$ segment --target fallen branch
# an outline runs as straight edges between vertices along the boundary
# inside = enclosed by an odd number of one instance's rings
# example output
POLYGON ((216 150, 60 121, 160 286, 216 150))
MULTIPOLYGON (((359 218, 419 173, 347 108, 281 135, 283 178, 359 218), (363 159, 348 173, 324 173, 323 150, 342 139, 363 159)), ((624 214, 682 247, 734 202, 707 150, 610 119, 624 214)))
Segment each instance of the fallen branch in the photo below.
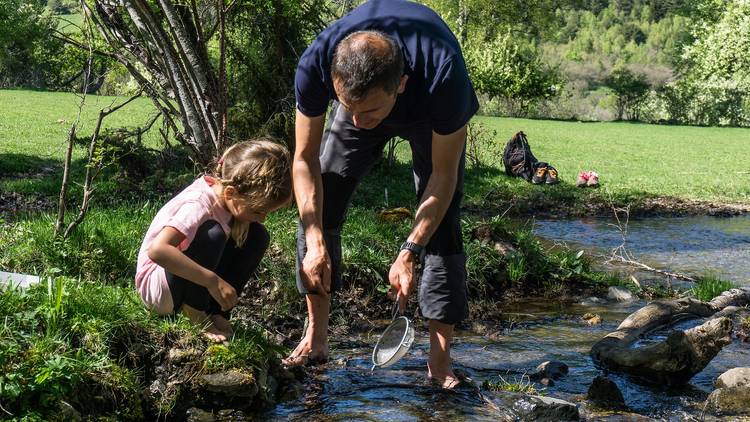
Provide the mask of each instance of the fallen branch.
POLYGON ((595 364, 606 370, 628 374, 647 382, 671 385, 679 385, 687 383, 692 377, 703 369, 723 347, 731 342, 732 323, 730 319, 724 316, 715 316, 699 326, 685 331, 673 330, 665 341, 642 347, 630 347, 637 341, 653 330, 669 326, 680 320, 711 317, 728 307, 750 304, 750 287, 728 290, 709 302, 686 298, 674 300, 652 302, 632 314, 622 322, 618 328, 593 345, 590 354, 595 364))
POLYGON ((683 274, 671 272, 654 268, 640 262, 634 260, 623 258, 622 257, 618 259, 612 259, 608 260, 609 263, 614 262, 621 263, 633 266, 651 272, 657 273, 671 278, 678 279, 691 282, 696 282, 696 279, 692 277, 683 274))
POLYGON ((627 248, 627 241, 630 206, 623 208, 618 208, 612 205, 612 208, 616 223, 609 225, 617 229, 620 233, 622 239, 622 243, 612 250, 611 256, 607 259, 606 263, 621 263, 637 267, 644 270, 660 274, 672 278, 692 282, 696 282, 695 278, 682 274, 658 269, 637 261, 627 248), (624 221, 620 217, 620 213, 624 214, 624 221))

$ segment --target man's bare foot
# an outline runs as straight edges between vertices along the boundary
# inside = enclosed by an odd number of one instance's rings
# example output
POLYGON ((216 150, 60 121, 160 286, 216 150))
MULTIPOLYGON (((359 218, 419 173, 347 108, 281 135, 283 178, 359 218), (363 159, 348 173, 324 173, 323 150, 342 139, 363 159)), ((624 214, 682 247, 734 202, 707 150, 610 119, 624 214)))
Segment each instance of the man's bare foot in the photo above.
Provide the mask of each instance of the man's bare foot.
POLYGON ((319 345, 314 343, 311 339, 312 337, 310 328, 308 329, 308 333, 298 345, 286 359, 282 360, 282 364, 288 367, 301 366, 311 364, 325 363, 328 359, 328 345, 327 340, 319 345))
POLYGON ((447 373, 441 373, 433 372, 430 367, 430 365, 428 362, 428 367, 427 378, 430 382, 444 389, 454 389, 460 384, 461 380, 455 375, 450 368, 447 373))
MULTIPOLYGON (((202 334, 210 341, 220 343, 227 342, 231 336, 231 325, 229 334, 216 326, 213 319, 203 311, 200 311, 187 305, 182 305, 182 313, 185 314, 193 324, 202 327, 202 334)), ((222 317, 227 324, 229 323, 222 317)))

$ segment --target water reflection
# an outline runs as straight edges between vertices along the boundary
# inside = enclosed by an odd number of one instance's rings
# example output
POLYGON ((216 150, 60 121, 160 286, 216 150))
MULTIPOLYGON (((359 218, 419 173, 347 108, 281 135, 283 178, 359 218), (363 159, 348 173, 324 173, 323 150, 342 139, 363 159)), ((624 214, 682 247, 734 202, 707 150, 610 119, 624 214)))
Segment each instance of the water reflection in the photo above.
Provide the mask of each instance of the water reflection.
MULTIPOLYGON (((428 349, 427 332, 419 326, 415 345, 409 355, 392 367, 370 373, 370 352, 377 338, 364 335, 356 339, 337 344, 333 354, 334 361, 314 375, 305 398, 281 404, 263 417, 268 419, 321 420, 412 421, 423 420, 503 420, 514 415, 508 410, 489 407, 474 391, 442 392, 432 387, 424 380, 424 371, 428 349)), ((563 306, 549 302, 527 301, 507 309, 509 314, 534 315, 517 322, 516 328, 493 340, 468 332, 460 332, 453 350, 456 366, 470 375, 478 384, 487 379, 497 380, 500 375, 507 381, 520 381, 543 361, 556 360, 566 363, 570 369, 569 374, 550 387, 534 386, 543 390, 545 395, 578 403, 584 414, 588 411, 584 399, 592 379, 600 373, 588 356, 591 345, 616 327, 628 314, 646 303, 563 306), (603 324, 588 327, 579 318, 588 311, 602 316, 603 324)), ((651 417, 671 420, 700 419, 702 405, 716 377, 732 367, 750 366, 750 347, 735 341, 723 349, 712 362, 685 387, 665 389, 654 386, 639 385, 624 377, 610 375, 620 388, 630 409, 634 412, 651 417)), ((682 322, 679 328, 688 328, 700 322, 682 322)))
MULTIPOLYGON (((627 228, 627 249, 640 260, 653 266, 669 270, 700 275, 708 270, 723 278, 742 284, 750 284, 750 220, 750 216, 726 218, 700 216, 696 217, 662 218, 652 218, 629 221, 627 228)), ((622 234, 614 225, 612 219, 587 218, 575 220, 534 220, 534 230, 537 235, 551 240, 567 242, 574 247, 592 248, 602 253, 607 253, 622 243, 622 234)))

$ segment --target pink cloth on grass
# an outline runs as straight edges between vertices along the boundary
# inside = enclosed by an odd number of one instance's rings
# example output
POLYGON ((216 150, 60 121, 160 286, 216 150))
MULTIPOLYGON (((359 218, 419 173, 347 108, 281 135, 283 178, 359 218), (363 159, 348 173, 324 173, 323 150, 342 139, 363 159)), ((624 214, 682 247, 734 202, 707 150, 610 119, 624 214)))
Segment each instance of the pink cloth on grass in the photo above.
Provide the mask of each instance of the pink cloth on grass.
POLYGON ((232 216, 219 202, 218 198, 212 187, 212 180, 206 176, 202 176, 164 205, 157 214, 151 224, 146 234, 138 255, 135 282, 136 288, 142 300, 146 306, 161 315, 171 314, 174 307, 172 297, 167 282, 165 269, 154 262, 148 256, 148 251, 154 239, 165 226, 174 227, 186 237, 177 247, 182 251, 186 250, 193 240, 199 227, 207 220, 217 221, 222 227, 227 235, 230 233, 230 224, 232 216))

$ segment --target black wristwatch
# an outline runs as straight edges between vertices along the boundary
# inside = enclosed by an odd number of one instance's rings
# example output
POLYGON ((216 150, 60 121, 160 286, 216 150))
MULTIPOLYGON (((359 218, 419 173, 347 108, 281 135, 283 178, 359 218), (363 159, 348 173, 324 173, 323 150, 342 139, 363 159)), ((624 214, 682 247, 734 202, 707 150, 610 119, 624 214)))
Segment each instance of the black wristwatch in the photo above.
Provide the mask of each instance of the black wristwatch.
POLYGON ((412 252, 416 258, 420 258, 424 247, 416 243, 412 242, 406 241, 400 247, 399 251, 406 249, 412 252))

